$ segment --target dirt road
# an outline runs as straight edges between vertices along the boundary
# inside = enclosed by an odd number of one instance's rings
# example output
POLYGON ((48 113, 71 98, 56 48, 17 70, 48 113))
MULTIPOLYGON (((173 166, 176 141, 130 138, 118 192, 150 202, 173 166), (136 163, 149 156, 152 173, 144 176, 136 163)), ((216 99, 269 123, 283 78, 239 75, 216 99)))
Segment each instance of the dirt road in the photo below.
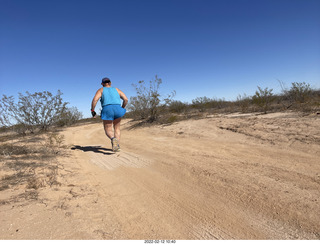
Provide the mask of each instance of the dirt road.
POLYGON ((319 115, 300 117, 293 114, 272 114, 270 115, 238 115, 222 116, 218 115, 203 119, 178 122, 167 126, 137 127, 127 119, 123 121, 122 130, 121 153, 113 153, 109 142, 103 132, 102 125, 94 124, 69 128, 62 132, 68 145, 69 156, 62 158, 59 179, 61 186, 53 189, 40 189, 38 202, 14 210, 9 206, 7 216, 11 221, 1 223, 11 225, 10 229, 2 227, 1 237, 5 239, 192 239, 320 239, 320 120, 319 115))

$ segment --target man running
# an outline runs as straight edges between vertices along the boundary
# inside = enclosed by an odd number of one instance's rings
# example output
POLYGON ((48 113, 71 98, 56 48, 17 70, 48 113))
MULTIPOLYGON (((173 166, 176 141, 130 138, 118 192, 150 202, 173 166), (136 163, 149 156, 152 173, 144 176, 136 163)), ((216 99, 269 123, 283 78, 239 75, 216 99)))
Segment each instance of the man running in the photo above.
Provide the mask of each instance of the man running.
POLYGON ((117 88, 111 87, 111 82, 109 78, 103 78, 101 84, 103 87, 98 90, 95 95, 92 101, 91 108, 92 117, 96 117, 95 107, 100 98, 102 108, 101 115, 101 119, 103 120, 103 124, 106 135, 111 139, 112 149, 115 153, 116 152, 120 151, 120 144, 119 146, 120 138, 120 125, 121 119, 124 115, 126 113, 126 109, 124 109, 128 102, 128 98, 126 96, 121 90, 117 88), (121 102, 120 97, 123 101, 122 105, 121 107, 121 102))

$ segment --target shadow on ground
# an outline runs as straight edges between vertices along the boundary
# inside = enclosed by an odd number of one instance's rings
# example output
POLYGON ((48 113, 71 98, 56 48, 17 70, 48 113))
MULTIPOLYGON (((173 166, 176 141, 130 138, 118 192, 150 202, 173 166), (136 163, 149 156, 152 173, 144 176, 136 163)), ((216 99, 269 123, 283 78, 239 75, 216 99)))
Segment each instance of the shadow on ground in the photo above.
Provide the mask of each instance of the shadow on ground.
POLYGON ((107 155, 112 155, 115 153, 110 149, 104 148, 100 146, 83 146, 75 145, 70 149, 73 150, 80 150, 84 152, 92 152, 99 153, 107 155))

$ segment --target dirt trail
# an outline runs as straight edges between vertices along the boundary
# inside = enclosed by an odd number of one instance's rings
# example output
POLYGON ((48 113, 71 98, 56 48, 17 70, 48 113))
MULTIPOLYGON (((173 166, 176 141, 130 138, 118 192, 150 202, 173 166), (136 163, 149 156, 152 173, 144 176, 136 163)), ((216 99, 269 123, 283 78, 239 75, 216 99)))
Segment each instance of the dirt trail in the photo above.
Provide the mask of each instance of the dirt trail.
POLYGON ((291 114, 273 114, 275 115, 219 116, 204 119, 184 121, 167 126, 137 127, 127 119, 123 121, 122 130, 121 153, 113 153, 100 124, 85 125, 66 129, 63 133, 70 148, 69 158, 61 158, 60 181, 62 185, 54 190, 43 189, 39 192, 41 201, 16 211, 11 210, 10 218, 19 218, 26 223, 22 228, 16 221, 9 232, 2 228, 1 236, 5 239, 190 239, 320 239, 320 166, 319 162, 320 150, 320 116, 299 117, 291 114), (25 219, 21 219, 21 211, 25 219))

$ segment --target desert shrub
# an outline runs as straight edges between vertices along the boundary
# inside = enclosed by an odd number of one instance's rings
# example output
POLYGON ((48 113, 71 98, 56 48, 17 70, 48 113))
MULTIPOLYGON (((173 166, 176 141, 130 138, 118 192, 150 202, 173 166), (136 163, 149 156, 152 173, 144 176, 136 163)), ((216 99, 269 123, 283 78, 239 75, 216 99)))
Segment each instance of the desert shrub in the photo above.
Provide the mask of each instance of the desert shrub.
POLYGON ((34 130, 34 128, 30 128, 30 126, 26 126, 25 124, 19 123, 20 124, 16 124, 12 126, 11 125, 11 129, 20 135, 26 135, 26 132, 31 129, 32 133, 34 130))
POLYGON ((252 100, 252 98, 248 96, 244 93, 243 95, 238 95, 236 104, 238 105, 243 113, 248 111, 250 104, 252 100))
POLYGON ((172 124, 172 123, 180 121, 184 119, 183 116, 180 116, 176 114, 166 113, 167 114, 163 114, 158 118, 157 122, 161 124, 172 124))
POLYGON ((225 98, 220 99, 214 98, 209 98, 205 96, 203 97, 198 97, 192 100, 192 102, 191 107, 198 110, 201 113, 209 110, 209 111, 213 112, 211 111, 218 109, 223 109, 228 107, 229 105, 230 104, 223 99, 225 98))
POLYGON ((178 117, 175 115, 171 115, 167 120, 168 123, 173 123, 177 121, 178 121, 178 117))
POLYGON ((320 106, 320 89, 316 90, 312 90, 311 93, 312 102, 311 105, 313 108, 313 110, 319 110, 320 106))
POLYGON ((130 102, 128 106, 128 109, 133 117, 137 119, 146 119, 150 122, 156 121, 158 118, 161 110, 164 104, 168 104, 176 93, 174 92, 165 99, 161 99, 160 88, 161 83, 162 85, 162 80, 155 75, 155 79, 150 81, 147 85, 143 80, 138 82, 138 84, 133 84, 137 94, 138 95, 130 98, 130 102))
POLYGON ((177 113, 181 113, 185 112, 188 108, 188 105, 187 104, 180 101, 179 101, 173 100, 175 101, 170 102, 168 106, 170 112, 177 113))
POLYGON ((26 95, 19 93, 19 98, 18 103, 15 103, 13 96, 8 97, 4 95, 0 102, 1 106, 1 117, 0 121, 2 126, 6 126, 14 124, 17 124, 23 127, 23 133, 28 130, 28 131, 33 132, 38 126, 42 130, 46 130, 52 125, 56 122, 59 117, 66 109, 67 103, 62 101, 62 93, 58 90, 57 96, 47 91, 31 93, 27 92, 26 91, 26 95))
POLYGON ((203 97, 198 97, 192 100, 192 107, 196 108, 197 109, 201 112, 207 111, 205 110, 211 107, 211 105, 212 99, 209 98, 205 96, 203 97))
POLYGON ((0 101, 0 127, 4 128, 7 127, 11 126, 12 124, 10 120, 10 116, 9 112, 10 108, 10 105, 14 103, 14 99, 13 96, 7 97, 9 96, 3 95, 2 99, 0 101))
POLYGON ((59 126, 68 126, 74 124, 78 121, 83 118, 83 116, 81 112, 80 113, 76 107, 72 107, 70 108, 66 108, 66 110, 60 114, 59 118, 57 120, 56 124, 59 126))
POLYGON ((138 85, 134 84, 133 85, 136 91, 137 95, 136 97, 131 97, 131 101, 128 108, 133 111, 135 116, 141 118, 139 119, 144 119, 148 118, 150 120, 154 120, 157 118, 158 114, 158 108, 157 108, 160 103, 160 97, 159 88, 162 82, 161 78, 160 80, 156 75, 155 80, 150 81, 148 87, 146 87, 146 83, 142 80, 138 82, 138 85))
POLYGON ((267 109, 268 110, 271 103, 274 99, 272 91, 273 91, 273 89, 269 89, 267 88, 263 89, 258 86, 258 89, 255 94, 252 98, 253 103, 257 105, 261 108, 263 109, 264 113, 267 113, 267 109))
POLYGON ((224 98, 220 98, 222 99, 212 99, 211 103, 211 107, 219 109, 222 109, 230 107, 230 105, 231 103, 227 101, 226 102, 224 98))
POLYGON ((9 97, 4 94, 0 102, 0 126, 7 128, 10 127, 20 134, 24 134, 28 131, 32 133, 39 129, 46 132, 52 125, 69 125, 82 118, 82 115, 75 107, 67 108, 68 103, 63 101, 61 92, 59 89, 56 95, 54 95, 49 91, 30 93, 26 91, 26 95, 19 93, 18 102, 15 102, 13 95, 9 97))
POLYGON ((304 82, 298 83, 300 82, 293 82, 291 87, 289 91, 287 92, 290 99, 296 103, 300 103, 298 104, 304 103, 310 98, 311 92, 310 84, 308 84, 304 82))
POLYGON ((145 119, 147 118, 149 113, 148 110, 147 105, 146 107, 147 101, 143 98, 139 99, 139 97, 137 96, 135 97, 130 97, 130 101, 127 107, 129 111, 129 113, 127 113, 127 115, 134 118, 135 119, 145 119))
POLYGON ((50 133, 48 133, 47 136, 46 140, 44 144, 44 151, 48 151, 48 152, 53 154, 57 154, 59 153, 61 148, 63 148, 63 144, 65 139, 63 135, 59 135, 58 133, 54 132, 50 133))
POLYGON ((319 96, 317 96, 317 90, 311 88, 310 84, 309 84, 305 82, 295 82, 291 83, 291 85, 290 89, 286 88, 284 83, 280 81, 279 82, 280 84, 282 89, 282 93, 279 97, 279 102, 288 109, 289 108, 301 110, 309 110, 314 108, 312 107, 318 107, 319 100, 319 96))

